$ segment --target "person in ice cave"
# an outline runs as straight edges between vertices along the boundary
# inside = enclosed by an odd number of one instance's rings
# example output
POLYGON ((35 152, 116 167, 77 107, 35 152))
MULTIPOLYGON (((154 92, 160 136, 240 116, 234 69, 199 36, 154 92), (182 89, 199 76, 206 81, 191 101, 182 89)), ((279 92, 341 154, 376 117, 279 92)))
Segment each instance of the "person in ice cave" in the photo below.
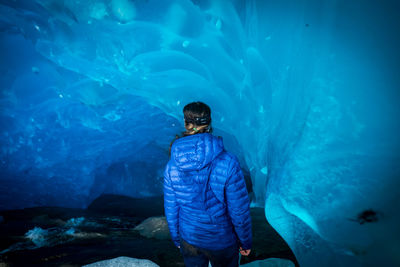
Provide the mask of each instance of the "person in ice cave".
POLYGON ((186 105, 183 110, 185 126, 185 131, 181 137, 177 136, 170 146, 170 159, 165 169, 164 176, 164 203, 165 213, 173 242, 180 250, 186 266, 207 266, 210 261, 212 266, 238 266, 239 254, 246 256, 250 253, 252 242, 252 232, 248 193, 242 171, 237 158, 225 150, 222 138, 212 135, 211 118, 211 111, 208 105, 201 102, 194 102, 186 105))

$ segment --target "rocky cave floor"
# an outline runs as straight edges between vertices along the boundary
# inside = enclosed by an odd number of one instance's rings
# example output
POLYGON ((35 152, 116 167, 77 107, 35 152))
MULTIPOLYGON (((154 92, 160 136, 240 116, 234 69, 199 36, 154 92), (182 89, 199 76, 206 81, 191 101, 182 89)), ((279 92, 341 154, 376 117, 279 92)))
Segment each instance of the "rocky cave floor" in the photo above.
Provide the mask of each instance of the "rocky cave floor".
MULTIPOLYGON (((107 259, 123 256, 135 258, 148 259, 161 266, 184 266, 182 257, 170 239, 165 220, 161 218, 155 223, 147 223, 141 231, 133 229, 148 218, 163 216, 163 198, 135 199, 123 196, 103 195, 97 199, 86 209, 77 209, 54 207, 40 207, 17 210, 0 211, 0 267, 17 266, 80 266, 107 259)), ((266 222, 263 208, 252 208, 251 212, 253 228, 253 246, 251 254, 247 257, 242 257, 241 264, 268 258, 282 258, 289 259, 298 265, 292 252, 286 243, 272 227, 266 222)))

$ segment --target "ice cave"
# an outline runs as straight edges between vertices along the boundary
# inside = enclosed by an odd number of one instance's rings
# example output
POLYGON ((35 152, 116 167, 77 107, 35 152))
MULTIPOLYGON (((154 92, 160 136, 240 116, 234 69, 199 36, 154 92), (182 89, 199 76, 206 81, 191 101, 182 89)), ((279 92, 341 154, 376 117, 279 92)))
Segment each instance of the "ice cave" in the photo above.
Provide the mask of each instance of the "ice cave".
MULTIPOLYGON (((292 0, 0 0, 0 212, 40 207, 86 208, 102 194, 120 195, 137 199, 162 196, 163 171, 168 159, 168 147, 173 138, 183 130, 182 107, 190 101, 203 101, 212 108, 214 134, 222 136, 227 149, 236 155, 252 184, 251 206, 263 209, 265 218, 290 247, 300 266, 400 266, 400 140, 400 36, 399 1, 292 0)), ((0 225, 7 223, 7 215, 0 216, 0 225)), ((27 232, 27 238, 41 232, 27 232)), ((74 224, 67 220, 63 225, 70 227, 74 224)), ((6 247, 2 245, 1 262, 6 247)))

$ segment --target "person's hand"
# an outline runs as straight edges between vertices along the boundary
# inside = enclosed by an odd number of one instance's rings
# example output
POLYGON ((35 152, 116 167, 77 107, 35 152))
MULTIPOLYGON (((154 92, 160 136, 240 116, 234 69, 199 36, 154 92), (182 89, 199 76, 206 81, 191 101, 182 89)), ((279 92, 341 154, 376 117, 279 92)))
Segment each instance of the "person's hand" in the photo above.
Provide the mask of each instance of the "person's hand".
POLYGON ((251 250, 252 249, 243 250, 241 246, 239 249, 241 255, 244 256, 248 256, 250 254, 251 250))

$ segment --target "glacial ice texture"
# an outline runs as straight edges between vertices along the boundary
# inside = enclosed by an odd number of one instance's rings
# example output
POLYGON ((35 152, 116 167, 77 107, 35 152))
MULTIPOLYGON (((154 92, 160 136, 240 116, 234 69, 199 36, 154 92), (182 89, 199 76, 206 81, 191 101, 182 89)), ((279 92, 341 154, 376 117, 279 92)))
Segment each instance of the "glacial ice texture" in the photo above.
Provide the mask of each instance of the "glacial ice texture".
POLYGON ((213 111, 213 127, 236 137, 244 162, 252 175, 256 204, 264 205, 267 219, 289 244, 301 266, 391 266, 400 265, 400 235, 398 207, 400 182, 399 151, 399 84, 400 74, 398 1, 316 1, 284 0, 280 1, 228 0, 210 1, 164 0, 59 1, 55 0, 9 1, 0 3, 1 87, 1 160, 0 207, 8 208, 48 204, 70 206, 84 205, 103 192, 140 196, 161 194, 157 180, 168 157, 167 148, 172 137, 182 129, 181 112, 184 103, 198 99, 209 104, 213 111))
POLYGON ((156 267, 160 266, 156 264, 149 260, 126 257, 122 256, 122 257, 115 258, 113 259, 96 262, 91 264, 85 265, 83 266, 90 267, 156 267))

